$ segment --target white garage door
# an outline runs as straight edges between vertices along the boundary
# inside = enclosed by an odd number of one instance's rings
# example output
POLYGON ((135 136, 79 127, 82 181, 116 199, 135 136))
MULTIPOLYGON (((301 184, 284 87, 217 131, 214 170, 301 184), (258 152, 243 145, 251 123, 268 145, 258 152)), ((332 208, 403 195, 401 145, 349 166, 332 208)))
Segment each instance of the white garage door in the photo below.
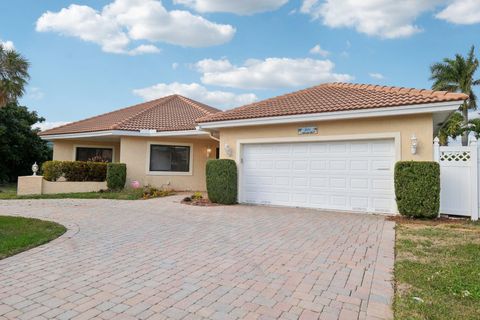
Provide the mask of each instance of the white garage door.
POLYGON ((393 170, 395 159, 394 140, 387 140, 346 141, 326 142, 292 143, 258 144, 247 144, 243 146, 240 187, 240 201, 246 203, 265 204, 356 211, 381 212, 395 212, 393 178, 393 170))

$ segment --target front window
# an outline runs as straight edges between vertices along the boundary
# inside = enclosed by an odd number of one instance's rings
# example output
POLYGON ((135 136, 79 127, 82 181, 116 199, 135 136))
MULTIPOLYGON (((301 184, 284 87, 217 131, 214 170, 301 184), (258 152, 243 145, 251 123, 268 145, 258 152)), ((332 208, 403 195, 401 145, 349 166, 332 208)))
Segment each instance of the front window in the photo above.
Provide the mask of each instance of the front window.
POLYGON ((149 169, 150 171, 169 172, 190 172, 190 146, 158 145, 150 145, 150 164, 149 169))
POLYGON ((104 148, 84 147, 76 147, 76 161, 81 161, 104 162, 112 162, 113 158, 113 148, 104 148))

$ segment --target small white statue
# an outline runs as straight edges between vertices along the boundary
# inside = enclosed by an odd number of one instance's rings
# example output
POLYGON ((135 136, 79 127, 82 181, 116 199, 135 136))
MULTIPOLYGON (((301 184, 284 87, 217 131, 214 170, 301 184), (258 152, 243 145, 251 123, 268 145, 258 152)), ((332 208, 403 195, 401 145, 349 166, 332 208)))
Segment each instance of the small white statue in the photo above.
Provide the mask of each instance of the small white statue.
POLYGON ((33 176, 36 176, 39 169, 39 167, 36 162, 32 165, 33 176))

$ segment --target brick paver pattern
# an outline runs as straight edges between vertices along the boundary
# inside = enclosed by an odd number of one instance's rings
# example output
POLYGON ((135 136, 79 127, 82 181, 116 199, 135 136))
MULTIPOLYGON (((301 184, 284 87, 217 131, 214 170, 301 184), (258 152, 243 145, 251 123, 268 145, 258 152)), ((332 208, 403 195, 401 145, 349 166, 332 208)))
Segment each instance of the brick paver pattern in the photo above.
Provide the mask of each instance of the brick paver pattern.
POLYGON ((392 319, 391 302, 393 296, 392 275, 394 256, 394 223, 376 215, 330 212, 305 209, 267 207, 260 206, 194 207, 180 204, 181 195, 167 198, 141 201, 87 200, 52 200, 0 201, 0 214, 29 216, 61 222, 69 229, 65 235, 47 244, 0 261, 0 319, 281 319, 392 319))

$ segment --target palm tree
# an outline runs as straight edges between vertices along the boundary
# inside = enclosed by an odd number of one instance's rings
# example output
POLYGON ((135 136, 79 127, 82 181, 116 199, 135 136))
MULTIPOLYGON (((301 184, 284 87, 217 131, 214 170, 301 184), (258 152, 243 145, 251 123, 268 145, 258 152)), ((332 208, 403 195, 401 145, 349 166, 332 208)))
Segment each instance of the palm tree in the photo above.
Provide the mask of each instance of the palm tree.
POLYGON ((5 49, 0 43, 0 108, 11 102, 15 102, 24 94, 26 85, 30 77, 28 72, 29 62, 17 52, 14 50, 5 49))
MULTIPOLYGON (((448 145, 448 138, 450 137, 454 139, 461 135, 466 131, 463 127, 464 118, 459 112, 455 111, 443 125, 439 131, 438 136, 440 140, 440 145, 444 145, 444 146, 448 145)), ((472 122, 473 120, 469 121, 472 122)))
POLYGON ((476 138, 479 139, 480 137, 480 118, 476 118, 469 121, 470 127, 469 125, 469 130, 472 132, 474 132, 476 138))
MULTIPOLYGON (((480 79, 474 79, 476 70, 478 69, 479 61, 476 57, 474 51, 474 46, 472 46, 466 58, 459 54, 456 54, 454 59, 446 58, 441 62, 433 64, 430 68, 431 70, 431 75, 430 80, 434 81, 432 88, 434 90, 441 90, 453 92, 460 92, 469 96, 469 99, 462 104, 459 109, 462 113, 463 117, 463 127, 468 128, 468 110, 472 110, 477 108, 476 101, 476 96, 473 90, 473 86, 480 85, 480 79)), ((466 129, 462 135, 462 145, 468 145, 468 132, 466 129)))

